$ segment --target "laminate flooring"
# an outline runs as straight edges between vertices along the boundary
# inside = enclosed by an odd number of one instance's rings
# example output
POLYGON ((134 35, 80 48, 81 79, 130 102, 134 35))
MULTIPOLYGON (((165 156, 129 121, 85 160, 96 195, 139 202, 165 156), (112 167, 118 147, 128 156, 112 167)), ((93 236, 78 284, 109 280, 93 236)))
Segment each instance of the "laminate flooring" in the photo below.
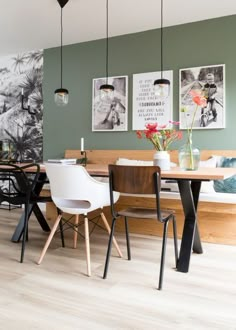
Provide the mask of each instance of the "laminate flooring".
POLYGON ((29 240, 26 247, 24 264, 19 263, 21 244, 13 243, 10 240, 22 210, 0 211, 0 330, 22 329, 26 330, 41 329, 49 330, 124 329, 140 330, 149 329, 215 329, 230 330, 236 328, 236 246, 216 245, 203 242, 204 254, 200 255, 192 254, 189 273, 179 273, 174 270, 174 251, 172 239, 168 239, 163 291, 157 291, 160 257, 161 239, 153 236, 144 236, 131 234, 132 261, 126 260, 125 236, 120 232, 116 236, 124 255, 123 259, 117 257, 116 250, 113 249, 107 280, 102 280, 108 237, 106 233, 97 227, 91 236, 91 253, 92 275, 89 279, 86 275, 85 250, 83 237, 79 237, 77 249, 72 249, 72 231, 66 231, 66 247, 62 249, 59 235, 54 238, 41 265, 36 264, 48 234, 43 232, 34 217, 31 218, 29 228, 29 240))

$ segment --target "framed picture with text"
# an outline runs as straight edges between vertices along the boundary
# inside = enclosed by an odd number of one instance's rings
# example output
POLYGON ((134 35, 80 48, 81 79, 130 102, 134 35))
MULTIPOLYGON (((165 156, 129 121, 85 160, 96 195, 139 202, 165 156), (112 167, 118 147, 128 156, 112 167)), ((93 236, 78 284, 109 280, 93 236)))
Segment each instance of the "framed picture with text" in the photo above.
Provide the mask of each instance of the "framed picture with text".
POLYGON ((93 93, 92 116, 92 131, 114 132, 121 131, 127 131, 128 127, 128 76, 118 76, 114 77, 109 77, 107 82, 106 78, 99 78, 93 79, 93 93), (100 86, 107 83, 114 86, 114 94, 112 99, 100 99, 100 86))
POLYGON ((180 129, 186 129, 192 127, 192 129, 218 129, 225 128, 225 116, 226 112, 225 103, 225 64, 215 65, 181 69, 179 73, 180 103, 179 107, 180 129), (206 99, 206 104, 197 106, 193 101, 193 95, 199 95, 206 99))
POLYGON ((161 78, 161 72, 153 72, 137 74, 133 74, 133 100, 132 123, 132 130, 141 130, 145 129, 145 124, 157 122, 159 126, 160 125, 166 125, 171 120, 173 116, 172 112, 173 92, 173 71, 163 71, 163 78, 170 80, 170 93, 168 97, 164 99, 160 99, 155 95, 154 90, 154 81, 159 78, 161 78))

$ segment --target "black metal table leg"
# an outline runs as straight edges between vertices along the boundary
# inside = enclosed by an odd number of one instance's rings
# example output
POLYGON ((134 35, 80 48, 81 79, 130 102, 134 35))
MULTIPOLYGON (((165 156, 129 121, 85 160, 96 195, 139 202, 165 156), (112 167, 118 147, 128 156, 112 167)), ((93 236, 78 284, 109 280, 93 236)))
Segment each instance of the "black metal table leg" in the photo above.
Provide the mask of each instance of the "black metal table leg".
MULTIPOLYGON (((49 232, 50 228, 45 218, 37 204, 33 204, 29 205, 29 219, 33 211, 40 225, 44 231, 49 232)), ((17 226, 11 240, 13 242, 19 242, 21 238, 23 232, 24 222, 24 210, 20 218, 17 226)), ((45 182, 46 178, 46 173, 40 173, 39 180, 35 188, 35 193, 39 196, 45 182)))
MULTIPOLYGON (((197 215, 197 210, 199 198, 200 191, 201 185, 201 181, 192 181, 191 184, 191 188, 194 202, 195 210, 195 211, 197 215)), ((193 246, 193 250, 195 253, 202 254, 203 252, 198 226, 197 220, 196 222, 195 229, 193 246)))
POLYGON ((43 231, 48 232, 50 232, 50 228, 45 218, 38 205, 39 204, 34 204, 33 206, 33 210, 32 210, 36 217, 40 225, 43 230, 43 231))
POLYGON ((195 181, 191 183, 187 180, 178 180, 178 184, 185 217, 184 225, 181 244, 179 258, 177 266, 177 270, 181 272, 188 272, 189 268, 191 254, 192 252, 192 248, 194 248, 194 252, 198 253, 202 253, 202 249, 201 244, 200 237, 197 226, 197 207, 200 189, 201 185, 201 181, 195 181))
MULTIPOLYGON (((20 218, 17 226, 13 235, 11 239, 12 242, 14 242, 18 243, 20 240, 23 233, 24 224, 24 220, 25 212, 24 210, 20 218)), ((33 209, 33 205, 29 205, 29 218, 31 214, 33 209)))
MULTIPOLYGON (((33 211, 40 225, 45 232, 50 232, 50 228, 47 223, 45 218, 37 204, 33 204, 35 205, 29 205, 29 219, 33 211)), ((11 239, 12 242, 19 242, 23 233, 24 221, 24 216, 25 214, 23 210, 23 212, 13 235, 11 239)))

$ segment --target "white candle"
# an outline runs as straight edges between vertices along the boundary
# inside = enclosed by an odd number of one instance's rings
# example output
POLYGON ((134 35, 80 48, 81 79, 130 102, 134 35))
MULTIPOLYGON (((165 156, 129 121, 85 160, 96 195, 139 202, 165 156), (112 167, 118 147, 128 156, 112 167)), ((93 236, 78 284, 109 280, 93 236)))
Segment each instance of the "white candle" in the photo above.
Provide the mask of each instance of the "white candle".
POLYGON ((21 91, 21 95, 24 95, 24 89, 22 87, 21 91))
POLYGON ((30 99, 28 99, 28 103, 27 101, 28 106, 30 106, 30 99))
POLYGON ((81 141, 81 150, 83 153, 84 149, 84 138, 82 136, 81 141))

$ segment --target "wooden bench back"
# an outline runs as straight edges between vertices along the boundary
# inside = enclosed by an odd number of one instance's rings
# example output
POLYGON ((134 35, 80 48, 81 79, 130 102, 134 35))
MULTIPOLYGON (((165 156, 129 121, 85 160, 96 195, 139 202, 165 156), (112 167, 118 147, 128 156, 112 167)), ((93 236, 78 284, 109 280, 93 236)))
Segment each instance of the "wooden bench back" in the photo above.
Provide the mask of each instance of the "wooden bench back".
MULTIPOLYGON (((118 158, 126 158, 136 160, 153 160, 154 150, 116 150, 86 150, 87 155, 88 163, 93 164, 114 164, 118 158)), ((201 150, 201 160, 206 160, 212 156, 212 155, 216 155, 228 157, 236 157, 236 150, 201 150)), ((82 158, 80 150, 65 150, 65 158, 78 158, 76 159, 82 158)), ((178 164, 178 150, 171 150, 170 153, 171 161, 178 164)))

